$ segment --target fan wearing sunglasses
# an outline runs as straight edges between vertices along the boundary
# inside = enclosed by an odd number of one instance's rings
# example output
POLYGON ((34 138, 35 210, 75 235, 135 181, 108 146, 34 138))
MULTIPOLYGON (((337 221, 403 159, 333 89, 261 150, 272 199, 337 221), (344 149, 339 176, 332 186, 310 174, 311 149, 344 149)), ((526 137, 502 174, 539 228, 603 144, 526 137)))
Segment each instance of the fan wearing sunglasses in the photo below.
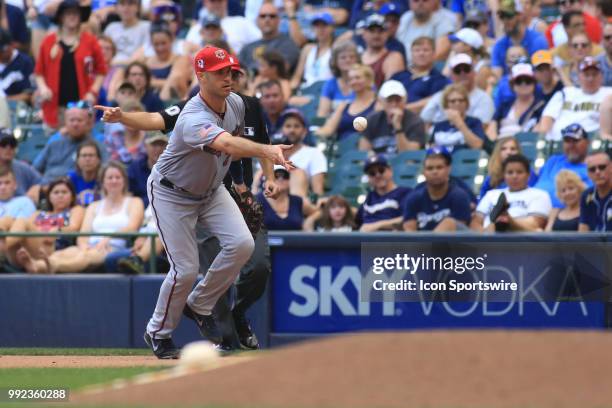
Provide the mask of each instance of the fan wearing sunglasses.
MULTIPOLYGON (((571 38, 567 45, 568 47, 569 60, 565 60, 558 71, 562 81, 565 86, 579 86, 579 75, 578 64, 587 56, 593 57, 602 53, 602 48, 596 44, 592 44, 585 33, 579 33, 571 37, 571 38)), ((556 61, 560 61, 557 58, 556 61)))
POLYGON ((531 65, 526 63, 520 63, 513 66, 510 83, 513 91, 516 96, 514 101, 504 103, 497 109, 493 121, 487 126, 487 135, 492 140, 497 140, 498 137, 512 136, 518 132, 526 132, 530 131, 537 125, 545 105, 544 101, 540 97, 536 96, 536 82, 533 69, 531 65))
POLYGON ((401 230, 402 214, 406 199, 412 189, 405 187, 397 186, 393 179, 393 170, 384 155, 381 154, 369 157, 366 161, 364 167, 364 172, 368 177, 368 183, 371 189, 367 195, 365 201, 359 208, 356 217, 356 223, 362 232, 386 231, 401 230))
MULTIPOLYGON (((484 91, 476 86, 476 76, 473 67, 473 60, 469 55, 461 53, 454 56, 450 59, 449 64, 451 71, 450 77, 453 84, 460 84, 467 90, 469 97, 469 103, 467 106, 467 115, 477 118, 481 122, 485 124, 489 122, 492 118, 495 110, 492 98, 484 91)), ((443 104, 443 91, 440 91, 431 97, 421 112, 421 119, 425 122, 430 124, 448 119, 443 104)))
POLYGON ((604 231, 608 232, 612 231, 612 166, 609 154, 602 151, 590 153, 586 160, 588 174, 594 185, 586 190, 581 197, 579 231, 583 232, 594 231, 604 231))

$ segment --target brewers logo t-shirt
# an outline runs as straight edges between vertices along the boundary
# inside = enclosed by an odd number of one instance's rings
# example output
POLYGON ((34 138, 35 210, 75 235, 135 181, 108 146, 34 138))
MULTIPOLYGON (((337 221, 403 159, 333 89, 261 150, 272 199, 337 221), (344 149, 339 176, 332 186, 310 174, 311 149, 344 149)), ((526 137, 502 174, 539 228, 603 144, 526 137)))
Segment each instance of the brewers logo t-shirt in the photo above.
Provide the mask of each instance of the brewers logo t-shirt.
POLYGON ((392 219, 402 215, 406 199, 412 189, 404 187, 398 187, 386 194, 381 195, 374 191, 369 192, 364 203, 359 208, 356 219, 359 225, 371 223, 379 221, 392 219))
POLYGON ((595 94, 586 94, 580 88, 574 87, 567 87, 562 90, 555 93, 545 108, 542 115, 550 117, 555 120, 553 127, 546 135, 547 140, 561 141, 561 130, 574 123, 579 123, 589 133, 600 129, 600 106, 606 96, 612 93, 612 87, 601 87, 595 94))
POLYGON ((450 217, 458 221, 468 224, 471 218, 470 202, 470 198, 466 192, 453 184, 449 184, 449 188, 446 195, 438 200, 432 200, 429 195, 427 188, 416 189, 408 196, 404 212, 404 222, 412 220, 417 220, 417 230, 422 231, 432 231, 445 218, 450 217))

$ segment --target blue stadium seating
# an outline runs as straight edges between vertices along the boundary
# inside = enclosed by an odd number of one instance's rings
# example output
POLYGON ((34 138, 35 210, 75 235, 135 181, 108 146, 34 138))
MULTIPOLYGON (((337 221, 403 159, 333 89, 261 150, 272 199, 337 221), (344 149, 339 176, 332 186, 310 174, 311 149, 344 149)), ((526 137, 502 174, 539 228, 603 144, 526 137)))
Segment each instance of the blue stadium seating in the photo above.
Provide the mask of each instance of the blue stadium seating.
POLYGON ((22 131, 24 132, 24 136, 19 144, 17 154, 17 158, 32 163, 38 154, 46 145, 48 138, 45 134, 43 127, 40 125, 32 125, 28 127, 22 127, 22 131))
POLYGON ((418 183, 418 177, 420 174, 421 169, 421 165, 411 164, 406 164, 400 163, 400 164, 393 166, 393 175, 395 183, 400 186, 405 187, 414 188, 418 183))
POLYGON ((416 165, 420 167, 426 155, 426 150, 413 150, 401 152, 396 155, 389 160, 390 164, 394 169, 398 166, 403 165, 416 165))

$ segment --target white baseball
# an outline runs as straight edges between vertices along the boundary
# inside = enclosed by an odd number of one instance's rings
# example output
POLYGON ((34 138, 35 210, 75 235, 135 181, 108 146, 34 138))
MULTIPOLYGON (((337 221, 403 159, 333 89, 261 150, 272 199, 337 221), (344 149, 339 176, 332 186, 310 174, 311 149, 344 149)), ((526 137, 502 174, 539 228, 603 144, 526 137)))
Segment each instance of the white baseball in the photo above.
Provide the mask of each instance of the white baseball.
POLYGON ((363 132, 367 127, 368 123, 367 124, 367 120, 365 117, 359 116, 360 117, 356 117, 353 121, 353 126, 355 130, 359 132, 363 132))
POLYGON ((179 363, 182 367, 197 368, 204 368, 209 367, 215 363, 218 358, 220 357, 218 352, 213 344, 207 341, 198 341, 187 344, 181 351, 179 363))

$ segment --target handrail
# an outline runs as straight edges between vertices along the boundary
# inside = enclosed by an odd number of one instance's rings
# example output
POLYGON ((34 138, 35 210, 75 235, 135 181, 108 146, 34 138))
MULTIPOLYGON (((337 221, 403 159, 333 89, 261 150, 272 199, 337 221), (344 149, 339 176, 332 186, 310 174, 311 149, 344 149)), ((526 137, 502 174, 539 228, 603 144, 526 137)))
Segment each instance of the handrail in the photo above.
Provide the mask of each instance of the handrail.
MULTIPOLYGON (((159 234, 150 232, 121 232, 117 233, 105 232, 44 232, 40 231, 22 232, 10 232, 0 231, 0 238, 4 238, 8 236, 19 237, 62 237, 71 238, 85 236, 83 237, 92 236, 99 236, 125 238, 149 237, 156 238, 159 234)), ((149 273, 153 274, 157 273, 157 267, 155 245, 155 239, 150 239, 150 245, 151 249, 149 261, 149 273)))

